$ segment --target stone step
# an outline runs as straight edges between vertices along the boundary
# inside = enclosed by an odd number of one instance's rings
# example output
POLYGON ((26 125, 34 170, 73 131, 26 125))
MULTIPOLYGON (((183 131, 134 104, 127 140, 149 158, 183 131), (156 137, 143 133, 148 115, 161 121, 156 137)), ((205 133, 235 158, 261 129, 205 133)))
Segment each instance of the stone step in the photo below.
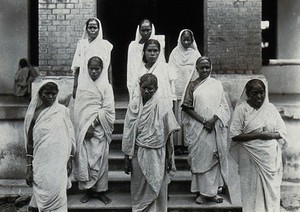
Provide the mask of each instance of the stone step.
MULTIPOLYGON (((89 202, 84 204, 79 201, 83 194, 69 195, 68 198, 68 207, 69 211, 88 211, 92 210, 105 211, 131 211, 131 202, 130 193, 117 193, 107 192, 107 196, 111 198, 112 202, 106 205, 99 200, 95 199, 91 199, 89 202)), ((204 211, 202 210, 209 211, 222 211, 241 212, 241 205, 233 205, 224 197, 223 203, 208 203, 200 205, 195 203, 195 195, 189 194, 184 195, 169 195, 170 198, 168 202, 168 211, 173 212, 186 211, 184 212, 204 211)))
POLYGON ((116 119, 117 120, 124 119, 125 117, 125 116, 127 109, 128 105, 128 101, 116 101, 115 103, 116 119))
MULTIPOLYGON (((124 158, 124 153, 119 150, 114 149, 110 149, 109 158, 109 169, 110 171, 114 171, 123 170, 124 158)), ((189 171, 190 169, 190 167, 187 161, 187 154, 183 155, 175 155, 175 163, 177 170, 182 171, 189 171)))
POLYGON ((114 123, 114 127, 113 134, 121 134, 123 133, 124 123, 124 119, 116 119, 114 123))

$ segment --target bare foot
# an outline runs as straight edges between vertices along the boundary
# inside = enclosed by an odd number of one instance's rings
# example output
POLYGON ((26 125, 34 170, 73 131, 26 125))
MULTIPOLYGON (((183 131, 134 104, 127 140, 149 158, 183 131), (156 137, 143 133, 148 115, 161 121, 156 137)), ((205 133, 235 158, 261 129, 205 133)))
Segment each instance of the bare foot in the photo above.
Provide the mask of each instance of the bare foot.
POLYGON ((207 200, 212 202, 221 203, 223 202, 223 198, 218 195, 215 195, 217 196, 207 198, 207 200))
POLYGON ((206 199, 201 195, 199 195, 198 197, 197 195, 196 202, 198 204, 202 204, 206 203, 206 199))
POLYGON ((105 192, 100 192, 98 193, 97 194, 97 198, 105 204, 109 204, 111 201, 112 200, 103 193, 105 192))
POLYGON ((86 192, 85 194, 80 200, 81 203, 86 203, 92 198, 92 194, 90 192, 86 192))

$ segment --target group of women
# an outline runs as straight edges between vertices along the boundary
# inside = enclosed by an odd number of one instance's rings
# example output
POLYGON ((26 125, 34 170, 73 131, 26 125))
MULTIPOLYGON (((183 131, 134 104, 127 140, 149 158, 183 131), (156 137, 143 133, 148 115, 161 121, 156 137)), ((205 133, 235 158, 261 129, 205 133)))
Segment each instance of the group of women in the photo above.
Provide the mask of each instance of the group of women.
MULTIPOLYGON (((212 62, 208 57, 201 57, 191 30, 185 29, 180 32, 177 45, 172 52, 167 64, 163 53, 164 42, 156 38, 153 24, 148 20, 142 20, 137 28, 136 39, 129 46, 128 55, 127 85, 129 93, 129 103, 125 119, 122 143, 122 150, 125 154, 124 163, 124 172, 131 175, 131 199, 133 211, 167 211, 168 185, 175 173, 174 145, 188 145, 188 159, 192 175, 191 192, 196 193, 195 203, 202 204, 208 201, 219 203, 224 202, 219 192, 226 191, 228 184, 228 149, 227 144, 230 138, 234 141, 230 151, 239 164, 239 172, 241 180, 243 211, 279 211, 281 173, 282 175, 281 146, 286 140, 286 131, 284 123, 276 109, 268 100, 268 91, 265 83, 258 79, 251 80, 245 85, 245 89, 232 114, 221 82, 211 76, 212 62)), ((101 22, 97 19, 92 17, 86 23, 83 37, 78 43, 72 66, 75 75, 73 92, 74 102, 74 109, 71 115, 73 122, 71 122, 69 110, 57 102, 58 86, 53 82, 45 82, 31 101, 25 119, 25 131, 27 158, 27 184, 33 187, 34 193, 30 205, 36 207, 41 211, 67 211, 67 201, 66 190, 69 186, 68 175, 71 171, 81 190, 86 191, 80 202, 85 203, 92 198, 97 198, 107 205, 112 200, 104 194, 108 187, 108 153, 115 119, 114 96, 108 77, 112 45, 102 38, 101 22)))

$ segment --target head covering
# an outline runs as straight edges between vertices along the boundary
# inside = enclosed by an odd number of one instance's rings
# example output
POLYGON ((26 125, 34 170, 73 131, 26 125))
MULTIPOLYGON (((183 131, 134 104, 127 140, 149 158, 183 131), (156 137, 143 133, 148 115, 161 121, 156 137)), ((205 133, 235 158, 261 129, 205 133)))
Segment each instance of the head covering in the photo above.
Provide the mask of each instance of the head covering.
MULTIPOLYGON (((136 31, 135 40, 135 41, 139 42, 140 41, 142 37, 140 33, 140 23, 137 27, 136 31)), ((155 35, 155 28, 153 24, 151 24, 151 28, 152 28, 151 34, 149 39, 153 38, 155 35)))
MULTIPOLYGON (((51 80, 44 80, 40 85, 35 94, 33 94, 33 98, 32 98, 27 110, 25 117, 24 124, 24 130, 25 144, 25 148, 27 148, 28 136, 27 134, 31 123, 34 116, 35 110, 42 104, 42 100, 40 98, 39 92, 44 85, 50 82, 51 82, 57 85, 57 84, 55 81, 51 80)), ((49 107, 52 107, 58 105, 58 98, 57 96, 52 106, 49 107)))
MULTIPOLYGON (((99 26, 99 31, 98 36, 94 39, 103 39, 103 34, 102 25, 99 19, 95 17, 93 17, 89 19, 93 19, 97 21, 99 26)), ((88 39, 88 34, 86 29, 87 27, 88 22, 87 24, 87 21, 84 27, 84 31, 81 39, 88 39)))

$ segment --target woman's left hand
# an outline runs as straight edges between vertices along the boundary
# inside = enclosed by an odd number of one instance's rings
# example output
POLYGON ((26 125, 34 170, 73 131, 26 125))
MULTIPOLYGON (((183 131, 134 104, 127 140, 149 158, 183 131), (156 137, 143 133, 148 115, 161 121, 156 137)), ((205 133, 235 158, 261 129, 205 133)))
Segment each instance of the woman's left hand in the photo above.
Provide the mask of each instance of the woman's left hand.
POLYGON ((165 163, 166 168, 166 172, 169 173, 172 169, 172 159, 170 158, 171 159, 166 159, 166 165, 165 163))
POLYGON ((68 178, 70 176, 73 168, 72 160, 73 162, 73 157, 70 157, 67 163, 67 172, 68 178))

